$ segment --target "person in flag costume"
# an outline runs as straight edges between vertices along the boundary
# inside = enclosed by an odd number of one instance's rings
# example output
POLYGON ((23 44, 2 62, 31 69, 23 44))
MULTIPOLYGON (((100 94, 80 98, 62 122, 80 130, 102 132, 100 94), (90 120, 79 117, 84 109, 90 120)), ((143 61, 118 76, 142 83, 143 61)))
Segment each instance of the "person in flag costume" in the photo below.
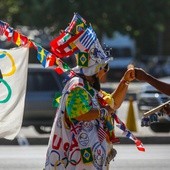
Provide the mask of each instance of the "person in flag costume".
MULTIPOLYGON (((116 90, 111 95, 101 90, 100 85, 100 79, 108 70, 108 66, 109 58, 103 50, 91 25, 88 25, 84 19, 79 14, 75 13, 72 20, 69 25, 58 37, 51 41, 51 52, 43 48, 41 45, 34 42, 27 37, 11 27, 9 24, 0 20, 0 35, 5 36, 7 41, 11 41, 18 46, 22 46, 28 48, 35 48, 37 51, 37 58, 44 68, 51 67, 59 74, 66 73, 67 76, 65 88, 63 90, 62 95, 54 99, 54 106, 58 107, 51 134, 48 147, 45 168, 46 170, 53 169, 81 170, 90 169, 104 170, 109 168, 108 164, 113 159, 116 154, 116 150, 113 148, 113 144, 118 141, 114 134, 114 120, 117 127, 122 130, 124 135, 135 142, 138 151, 146 151, 141 141, 134 136, 126 127, 115 112, 120 106, 123 101, 128 88, 129 82, 135 78, 134 68, 132 67, 127 70, 121 80, 116 90), (69 57, 74 55, 76 56, 77 66, 71 69, 66 63, 62 61, 62 57, 69 57)), ((3 75, 0 69, 0 78, 3 83, 3 75)), ((17 133, 15 132, 11 139, 15 137, 17 133)), ((22 121, 18 122, 21 126, 22 121)), ((10 130, 7 132, 10 134, 10 130)))
MULTIPOLYGON (((76 57, 76 66, 72 70, 72 74, 67 80, 61 96, 55 100, 58 104, 58 106, 50 137, 46 156, 45 169, 46 170, 105 170, 109 169, 109 162, 113 159, 117 152, 113 149, 113 143, 117 142, 117 138, 115 138, 114 132, 113 115, 118 108, 119 108, 123 101, 127 91, 129 83, 135 79, 135 73, 133 68, 127 69, 118 86, 112 94, 109 94, 101 90, 100 85, 100 80, 104 74, 108 71, 108 63, 110 59, 105 53, 100 44, 94 31, 93 30, 91 25, 88 26, 85 20, 77 14, 75 14, 70 24, 55 40, 51 42, 52 51, 61 58, 73 55, 76 57)), ((128 136, 130 134, 120 120, 116 117, 117 122, 121 124, 124 131, 126 131, 128 136)))

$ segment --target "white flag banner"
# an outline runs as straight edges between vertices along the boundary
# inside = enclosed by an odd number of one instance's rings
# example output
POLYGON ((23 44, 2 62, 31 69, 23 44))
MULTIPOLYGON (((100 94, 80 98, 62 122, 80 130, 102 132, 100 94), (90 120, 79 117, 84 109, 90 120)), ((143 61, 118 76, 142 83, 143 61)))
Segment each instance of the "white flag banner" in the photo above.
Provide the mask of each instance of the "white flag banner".
POLYGON ((24 108, 25 101, 26 87, 27 78, 28 62, 29 48, 23 47, 19 47, 17 48, 13 48, 8 50, 4 49, 0 49, 0 138, 5 138, 10 140, 14 139, 19 132, 22 125, 24 108))

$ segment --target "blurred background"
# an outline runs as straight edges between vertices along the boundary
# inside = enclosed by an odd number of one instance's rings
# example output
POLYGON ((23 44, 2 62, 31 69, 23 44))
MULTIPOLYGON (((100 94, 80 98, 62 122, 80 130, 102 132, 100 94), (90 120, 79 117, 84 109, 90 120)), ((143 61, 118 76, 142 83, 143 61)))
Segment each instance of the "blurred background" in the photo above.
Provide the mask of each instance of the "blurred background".
MULTIPOLYGON (((21 31, 21 32, 47 49, 49 49, 49 42, 59 34, 60 30, 65 29, 72 18, 74 12, 78 12, 81 16, 91 23, 101 43, 104 47, 111 48, 111 54, 114 59, 110 64, 110 68, 116 73, 108 76, 108 81, 112 81, 119 80, 122 74, 122 70, 126 68, 128 63, 132 63, 143 68, 154 76, 159 77, 170 76, 170 36, 169 32, 170 26, 170 0, 164 0, 159 1, 151 0, 127 0, 104 0, 106 1, 97 0, 93 1, 89 0, 84 1, 74 0, 50 0, 46 1, 42 0, 1 0, 0 7, 0 19, 7 22, 14 28, 21 31)), ((31 48, 30 61, 31 63, 38 62, 35 56, 35 51, 31 48)), ((0 48, 7 48, 12 46, 8 43, 0 43, 0 48)), ((74 64, 70 59, 70 65, 74 64)))
MULTIPOLYGON (((12 27, 44 47, 45 49, 50 50, 49 44, 59 33, 63 29, 67 27, 73 16, 74 12, 79 13, 86 21, 91 23, 103 47, 110 50, 113 60, 109 62, 110 70, 104 79, 108 82, 101 85, 106 92, 112 92, 117 86, 119 81, 127 68, 128 64, 132 64, 145 70, 156 77, 170 83, 170 0, 0 0, 0 20, 8 23, 12 27)), ((39 63, 35 49, 30 48, 27 87, 23 124, 22 128, 15 140, 11 141, 0 139, 0 169, 16 170, 32 170, 43 169, 48 141, 56 110, 52 105, 55 93, 61 93, 63 86, 62 77, 57 75, 52 69, 45 69, 39 65, 34 65, 39 63), (46 145, 44 146, 30 146, 25 148, 12 146, 3 146, 6 145, 46 145)), ((142 140, 147 149, 146 154, 140 155, 134 146, 118 145, 113 146, 118 150, 118 155, 115 162, 111 162, 111 168, 121 170, 130 170, 134 169, 142 170, 161 169, 168 170, 170 166, 169 154, 170 142, 169 134, 170 130, 170 116, 164 115, 158 122, 154 123, 149 127, 141 127, 141 118, 145 112, 169 100, 170 96, 166 96, 147 84, 135 81, 129 85, 129 89, 125 100, 117 112, 120 118, 127 124, 128 120, 133 127, 126 126, 137 136, 142 140)), ((4 41, 3 37, 0 37, 0 48, 9 48, 14 47, 14 44, 4 41)), ((122 137, 122 132, 115 129, 117 137, 120 137, 121 144, 133 144, 122 137)), ((74 57, 70 57, 66 63, 71 67, 75 64, 74 57)))
MULTIPOLYGON (((23 34, 27 36, 32 40, 40 44, 45 48, 50 51, 49 42, 59 35, 60 31, 66 28, 71 20, 75 12, 79 13, 87 22, 91 23, 104 49, 109 49, 113 60, 109 62, 110 69, 105 78, 107 84, 101 86, 107 91, 111 92, 115 89, 122 76, 127 68, 128 64, 133 64, 137 67, 142 68, 157 78, 165 78, 164 81, 170 82, 170 33, 170 0, 163 0, 159 1, 151 0, 104 0, 106 1, 97 0, 93 1, 89 0, 84 1, 76 0, 50 0, 46 1, 42 0, 1 0, 0 7, 0 19, 8 23, 13 28, 18 30, 23 34)), ((55 92, 61 93, 63 86, 61 82, 60 77, 51 70, 47 70, 36 66, 30 66, 28 73, 27 92, 25 106, 24 121, 23 126, 28 126, 33 125, 39 134, 49 133, 53 122, 56 108, 52 108, 52 104, 55 92), (53 88, 49 86, 46 82, 53 84, 53 88), (43 129, 49 126, 49 129, 43 129)), ((137 84, 133 83, 129 88, 125 103, 129 101, 129 96, 132 96, 135 101, 135 108, 140 121, 142 114, 150 109, 168 101, 170 97, 162 94, 152 87, 150 87, 146 84, 137 84)), ((157 132, 170 132, 170 117, 166 117, 162 126, 159 122, 159 127, 151 126, 152 131, 157 132)), ((30 48, 29 64, 33 64, 39 63, 36 56, 37 50, 30 48)), ((15 45, 4 40, 1 36, 0 48, 10 48, 15 45)), ((67 64, 71 67, 75 65, 75 60, 73 56, 67 59, 67 64)), ((123 104, 124 112, 128 112, 127 105, 123 104)))

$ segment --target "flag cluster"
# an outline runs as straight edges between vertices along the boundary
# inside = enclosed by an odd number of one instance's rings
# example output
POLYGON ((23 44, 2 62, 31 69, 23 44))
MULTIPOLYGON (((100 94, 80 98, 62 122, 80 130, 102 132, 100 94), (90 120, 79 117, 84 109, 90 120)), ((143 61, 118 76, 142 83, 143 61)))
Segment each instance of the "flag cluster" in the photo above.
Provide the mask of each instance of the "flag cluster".
POLYGON ((47 68, 46 67, 54 66, 55 71, 60 74, 61 74, 70 70, 69 66, 60 59, 54 54, 48 51, 38 44, 32 41, 26 36, 20 33, 16 30, 15 30, 6 23, 0 20, 0 36, 4 35, 8 41, 12 41, 18 46, 26 46, 29 48, 34 47, 37 51, 37 58, 43 66, 43 67, 47 68))
POLYGON ((6 23, 0 20, 0 35, 5 35, 8 41, 13 41, 17 46, 21 46, 34 47, 37 51, 37 57, 40 62, 44 67, 55 66, 55 69, 57 73, 61 74, 63 73, 71 70, 68 65, 61 60, 61 58, 66 57, 68 57, 81 52, 90 54, 92 58, 97 60, 99 61, 97 57, 98 57, 102 58, 100 60, 107 57, 101 47, 97 38, 96 34, 93 29, 91 25, 88 25, 84 19, 77 13, 75 13, 70 23, 67 28, 60 33, 60 35, 50 42, 51 49, 51 53, 36 43, 32 41, 26 36, 15 30, 6 23))
POLYGON ((87 24, 86 22, 79 14, 75 13, 71 22, 67 28, 61 32, 59 36, 53 40, 52 40, 50 44, 52 52, 61 58, 71 56, 74 54, 82 52, 90 53, 90 52, 93 47, 94 50, 96 44, 98 44, 98 40, 96 34, 93 29, 92 26, 87 24))
POLYGON ((70 56, 79 51, 79 49, 75 42, 77 41, 85 31, 87 27, 86 21, 82 18, 79 14, 75 13, 72 19, 72 20, 69 25, 66 29, 62 31, 58 37, 51 41, 50 45, 51 47, 51 51, 55 54, 61 58, 70 56))

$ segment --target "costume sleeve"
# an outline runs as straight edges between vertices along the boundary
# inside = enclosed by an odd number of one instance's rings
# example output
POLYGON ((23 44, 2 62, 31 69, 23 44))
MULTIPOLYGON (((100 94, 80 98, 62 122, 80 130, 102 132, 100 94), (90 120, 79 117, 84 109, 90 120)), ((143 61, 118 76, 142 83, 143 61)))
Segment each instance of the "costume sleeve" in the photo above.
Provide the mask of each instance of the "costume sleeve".
POLYGON ((92 103, 88 93, 83 88, 77 87, 71 91, 68 95, 68 97, 66 101, 66 110, 69 117, 71 119, 86 113, 92 108, 92 103))

